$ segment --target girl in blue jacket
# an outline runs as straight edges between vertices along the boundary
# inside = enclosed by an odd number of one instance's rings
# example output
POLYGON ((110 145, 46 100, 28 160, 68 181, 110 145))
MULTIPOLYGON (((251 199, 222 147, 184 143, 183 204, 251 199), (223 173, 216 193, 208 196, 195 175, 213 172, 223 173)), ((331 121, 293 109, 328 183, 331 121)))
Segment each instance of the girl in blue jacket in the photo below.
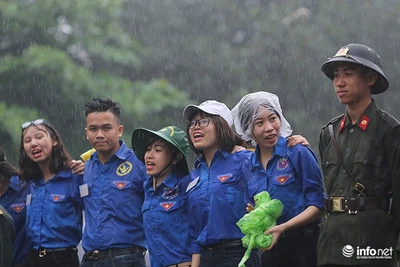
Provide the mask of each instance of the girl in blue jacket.
POLYGON ((244 163, 243 169, 248 180, 248 189, 251 197, 262 191, 268 191, 272 199, 280 199, 284 206, 283 212, 276 225, 264 233, 273 235, 273 243, 261 257, 262 266, 271 267, 284 267, 288 266, 309 267, 316 266, 316 248, 319 232, 319 224, 323 209, 324 196, 322 184, 322 176, 314 153, 308 146, 298 145, 287 148, 288 138, 292 131, 290 125, 283 115, 278 97, 273 94, 265 92, 258 92, 245 95, 232 111, 236 131, 244 138, 254 140, 256 148, 251 158, 244 163))
POLYGON ((21 172, 20 176, 23 180, 31 182, 30 191, 26 198, 27 212, 27 234, 30 240, 30 252, 28 258, 28 264, 33 267, 58 266, 80 266, 76 248, 81 239, 82 231, 82 216, 83 204, 80 194, 79 187, 82 183, 82 175, 72 174, 71 169, 71 159, 65 148, 60 136, 54 127, 42 118, 34 121, 22 124, 19 166, 21 172))
POLYGON ((161 267, 168 266, 187 267, 191 265, 191 261, 189 231, 189 220, 187 208, 187 197, 186 190, 189 180, 188 176, 189 172, 186 157, 189 149, 189 145, 185 132, 175 126, 167 126, 158 131, 154 131, 143 128, 136 129, 133 133, 132 138, 132 147, 139 159, 145 164, 146 172, 149 176, 144 183, 144 202, 142 207, 143 217, 143 223, 152 267, 161 267))
MULTIPOLYGON (((231 153, 236 145, 244 145, 243 140, 233 132, 231 128, 233 121, 230 110, 222 103, 212 100, 204 102, 198 106, 189 104, 184 110, 184 116, 187 121, 187 131, 190 147, 199 156, 190 175, 191 179, 186 190, 189 195, 189 210, 192 260, 192 267, 212 267, 216 266, 223 267, 236 267, 246 251, 241 242, 243 235, 236 223, 246 212, 246 206, 249 201, 246 180, 242 173, 242 162, 248 158, 251 152, 247 150, 231 153)), ((247 267, 259 266, 260 262, 257 250, 253 250, 250 257, 246 262, 247 267)))

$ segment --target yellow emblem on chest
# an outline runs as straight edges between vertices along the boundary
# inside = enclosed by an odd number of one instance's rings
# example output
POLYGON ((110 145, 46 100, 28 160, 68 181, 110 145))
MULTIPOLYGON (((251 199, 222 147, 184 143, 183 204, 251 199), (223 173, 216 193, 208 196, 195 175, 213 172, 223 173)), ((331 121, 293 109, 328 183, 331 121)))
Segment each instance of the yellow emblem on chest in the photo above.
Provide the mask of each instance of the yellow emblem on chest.
POLYGON ((131 172, 132 168, 132 164, 131 163, 127 161, 128 162, 125 162, 119 165, 116 171, 116 174, 119 176, 124 176, 131 172))

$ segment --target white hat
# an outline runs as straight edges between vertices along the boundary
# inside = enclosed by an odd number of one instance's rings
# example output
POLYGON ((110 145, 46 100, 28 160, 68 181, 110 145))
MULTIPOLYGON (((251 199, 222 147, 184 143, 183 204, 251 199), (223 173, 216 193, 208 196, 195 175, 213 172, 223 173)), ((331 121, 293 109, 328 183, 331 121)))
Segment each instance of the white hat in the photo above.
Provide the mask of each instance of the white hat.
POLYGON ((260 112, 264 110, 259 108, 262 107, 274 112, 279 116, 281 123, 280 130, 280 134, 284 137, 288 137, 292 132, 291 127, 289 123, 284 116, 280 105, 278 96, 274 94, 262 91, 258 91, 260 92, 251 93, 244 96, 239 102, 232 110, 232 115, 234 119, 235 130, 244 140, 248 141, 252 139, 252 131, 255 120, 260 116, 260 112))
POLYGON ((212 115, 217 115, 221 117, 231 126, 233 125, 233 118, 231 112, 227 106, 223 103, 213 100, 207 100, 199 105, 199 106, 191 104, 185 107, 183 112, 183 116, 187 119, 192 116, 199 110, 212 115))

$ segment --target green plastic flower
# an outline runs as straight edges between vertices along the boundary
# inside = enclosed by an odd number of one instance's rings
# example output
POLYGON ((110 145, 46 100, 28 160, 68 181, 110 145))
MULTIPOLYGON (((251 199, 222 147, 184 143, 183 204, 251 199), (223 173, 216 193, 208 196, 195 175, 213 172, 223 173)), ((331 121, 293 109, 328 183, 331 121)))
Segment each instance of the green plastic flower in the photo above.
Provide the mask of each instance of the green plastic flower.
POLYGON ((249 257, 251 251, 254 247, 259 248, 266 248, 271 245, 273 238, 271 234, 265 236, 264 232, 270 228, 276 225, 276 221, 282 213, 283 205, 278 199, 271 199, 269 193, 264 191, 257 194, 254 198, 255 202, 255 206, 253 210, 242 217, 237 223, 238 226, 245 235, 242 239, 242 243, 244 247, 248 247, 238 267, 244 267, 246 261, 249 257))

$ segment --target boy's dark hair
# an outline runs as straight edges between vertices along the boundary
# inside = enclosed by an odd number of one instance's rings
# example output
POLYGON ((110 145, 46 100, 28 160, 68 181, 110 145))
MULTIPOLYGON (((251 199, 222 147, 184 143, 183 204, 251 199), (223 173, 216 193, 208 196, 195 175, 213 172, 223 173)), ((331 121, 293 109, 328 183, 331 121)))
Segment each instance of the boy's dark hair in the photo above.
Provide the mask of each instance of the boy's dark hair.
MULTIPOLYGON (((210 117, 215 125, 217 136, 217 147, 222 150, 228 152, 232 152, 235 145, 244 146, 242 147, 248 148, 248 146, 244 140, 240 136, 234 132, 226 121, 221 117, 217 115, 213 115, 199 111, 201 116, 210 117)), ((193 144, 191 138, 188 138, 190 148, 194 151, 196 155, 202 155, 202 151, 196 149, 193 144)), ((186 124, 186 135, 190 137, 189 130, 189 124, 186 124)), ((190 122, 198 113, 194 113, 189 119, 190 122)))
POLYGON ((93 98, 91 102, 87 103, 84 108, 84 113, 86 118, 90 113, 97 112, 110 112, 114 114, 116 118, 120 119, 121 107, 120 103, 119 102, 115 102, 108 98, 93 98))
MULTIPOLYGON (((47 123, 41 124, 46 130, 50 137, 57 141, 57 145, 52 148, 51 156, 51 160, 49 166, 51 173, 57 173, 60 171, 69 169, 72 160, 63 143, 60 136, 53 126, 47 123)), ((21 136, 21 142, 19 152, 19 157, 20 179, 27 181, 31 181, 36 180, 43 176, 43 175, 38 164, 29 158, 24 149, 24 134, 30 127, 34 127, 38 128, 38 125, 32 125, 22 131, 21 136)))
POLYGON ((20 175, 16 168, 7 161, 5 155, 4 151, 0 148, 0 179, 6 179, 8 182, 12 176, 20 175))

